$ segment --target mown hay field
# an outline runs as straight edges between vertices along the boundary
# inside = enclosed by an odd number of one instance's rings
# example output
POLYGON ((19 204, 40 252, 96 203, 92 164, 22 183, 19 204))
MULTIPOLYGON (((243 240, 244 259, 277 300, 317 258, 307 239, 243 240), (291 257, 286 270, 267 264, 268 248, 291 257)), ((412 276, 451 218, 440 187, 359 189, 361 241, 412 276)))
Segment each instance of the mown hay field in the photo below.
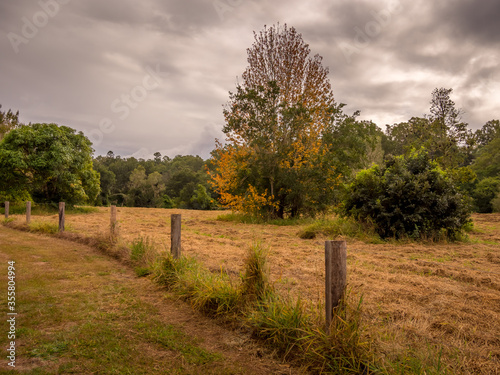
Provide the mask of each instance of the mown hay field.
MULTIPOLYGON (((467 242, 453 243, 412 243, 392 242, 373 244, 346 238, 348 255, 348 286, 352 298, 362 298, 363 316, 366 331, 373 340, 382 361, 404 355, 414 355, 420 362, 440 361, 453 367, 454 373, 473 374, 500 374, 500 214, 473 215, 474 227, 467 242)), ((328 238, 300 239, 297 234, 302 226, 279 226, 267 224, 246 224, 216 220, 218 216, 228 212, 154 209, 140 208, 118 208, 120 238, 129 243, 139 238, 147 238, 155 243, 159 251, 169 250, 170 241, 170 214, 182 213, 182 250, 184 255, 195 257, 214 272, 226 272, 232 275, 239 275, 247 247, 257 241, 270 248, 269 262, 271 280, 282 294, 297 296, 314 304, 322 303, 324 291, 324 241, 328 238)), ((79 215, 67 215, 66 222, 71 231, 92 236, 110 231, 110 208, 99 208, 98 212, 79 215)), ((57 221, 57 215, 33 217, 32 221, 57 221)), ((23 215, 14 215, 16 221, 23 222, 23 215)))

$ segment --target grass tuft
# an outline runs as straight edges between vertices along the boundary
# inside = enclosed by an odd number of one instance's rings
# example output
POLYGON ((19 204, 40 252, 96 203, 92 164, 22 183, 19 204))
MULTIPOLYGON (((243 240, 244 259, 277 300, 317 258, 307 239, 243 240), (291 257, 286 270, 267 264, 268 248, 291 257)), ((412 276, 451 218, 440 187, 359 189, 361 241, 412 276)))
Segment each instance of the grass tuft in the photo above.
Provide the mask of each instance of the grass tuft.
POLYGON ((200 264, 191 258, 183 257, 176 259, 169 253, 162 258, 158 260, 153 268, 153 276, 156 281, 171 290, 176 292, 181 298, 190 302, 193 307, 210 315, 220 315, 234 312, 238 309, 241 299, 241 294, 239 289, 233 285, 233 282, 227 274, 223 272, 215 274, 200 266, 200 264))
POLYGON ((326 333, 324 329, 323 309, 319 306, 309 307, 304 304, 301 299, 284 298, 272 294, 257 304, 255 309, 248 312, 246 319, 257 337, 264 340, 288 360, 295 361, 306 366, 314 372, 334 374, 371 374, 380 371, 374 364, 373 354, 369 340, 364 333, 361 323, 361 298, 358 303, 343 301, 341 305, 335 309, 330 332, 326 333))
POLYGON ((264 247, 259 243, 255 243, 250 247, 244 260, 244 272, 242 276, 242 284, 241 288, 242 294, 246 298, 250 300, 262 300, 272 289, 269 282, 269 269, 267 263, 267 257, 269 253, 269 249, 264 247))
POLYGON ((134 267, 134 271, 138 277, 142 277, 147 276, 153 273, 153 266, 157 258, 157 254, 154 242, 148 237, 140 237, 133 241, 129 247, 130 249, 130 259, 134 267))

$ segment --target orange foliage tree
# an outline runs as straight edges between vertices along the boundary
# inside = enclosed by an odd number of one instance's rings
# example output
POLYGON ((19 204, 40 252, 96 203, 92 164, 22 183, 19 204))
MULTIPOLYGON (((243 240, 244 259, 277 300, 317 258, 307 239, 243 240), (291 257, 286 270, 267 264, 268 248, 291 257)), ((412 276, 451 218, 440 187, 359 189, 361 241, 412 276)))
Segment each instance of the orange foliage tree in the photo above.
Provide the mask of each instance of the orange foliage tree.
POLYGON ((282 218, 286 215, 293 217, 300 214, 313 215, 326 209, 331 203, 340 177, 330 156, 331 146, 325 140, 324 133, 331 128, 335 110, 333 95, 328 78, 328 69, 322 66, 320 55, 310 57, 310 49, 294 28, 282 27, 278 25, 265 29, 255 36, 255 42, 248 52, 249 65, 243 75, 243 83, 238 85, 236 93, 230 93, 229 101, 224 109, 225 123, 223 130, 226 136, 225 146, 218 142, 212 158, 212 167, 209 171, 212 184, 224 206, 250 214, 282 218))

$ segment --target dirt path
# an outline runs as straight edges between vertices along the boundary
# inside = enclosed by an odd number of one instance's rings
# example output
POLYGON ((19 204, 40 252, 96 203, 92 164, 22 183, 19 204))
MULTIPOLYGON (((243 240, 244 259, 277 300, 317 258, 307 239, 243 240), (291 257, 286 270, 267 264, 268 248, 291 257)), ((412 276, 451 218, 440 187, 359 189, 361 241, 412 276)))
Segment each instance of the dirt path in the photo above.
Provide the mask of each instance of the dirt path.
MULTIPOLYGON (((160 289, 149 280, 137 278, 128 268, 86 246, 59 239, 16 231, 0 226, 0 258, 1 266, 0 284, 7 285, 7 261, 16 261, 16 355, 15 370, 8 366, 4 350, 9 342, 7 337, 8 323, 3 318, 0 340, 3 354, 0 361, 0 373, 104 374, 119 373, 144 374, 297 374, 302 372, 275 361, 252 341, 248 334, 226 330, 160 289)), ((1 286, 3 315, 7 312, 7 288, 1 286)))

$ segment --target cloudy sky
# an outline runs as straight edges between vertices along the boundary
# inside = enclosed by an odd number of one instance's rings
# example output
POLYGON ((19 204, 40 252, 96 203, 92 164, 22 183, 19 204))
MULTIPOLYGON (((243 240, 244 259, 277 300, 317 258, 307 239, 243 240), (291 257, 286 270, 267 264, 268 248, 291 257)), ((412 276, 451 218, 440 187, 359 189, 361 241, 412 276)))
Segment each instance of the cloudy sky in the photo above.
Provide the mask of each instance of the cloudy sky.
POLYGON ((347 104, 347 111, 361 110, 361 118, 372 120, 381 127, 427 113, 432 90, 437 87, 454 88, 452 99, 465 111, 463 118, 475 130, 489 120, 500 118, 500 2, 496 0, 452 0, 439 2, 427 0, 285 0, 105 0, 39 0, 1 0, 0 5, 0 102, 5 109, 19 110, 22 122, 53 122, 83 131, 92 141, 97 154, 105 154, 109 149, 122 156, 148 157, 158 150, 164 155, 195 154, 207 158, 216 138, 223 138, 221 131, 223 124, 222 107, 247 65, 246 50, 253 42, 253 32, 277 23, 295 27, 309 45, 313 54, 320 54, 330 70, 329 76, 336 100, 347 104))

